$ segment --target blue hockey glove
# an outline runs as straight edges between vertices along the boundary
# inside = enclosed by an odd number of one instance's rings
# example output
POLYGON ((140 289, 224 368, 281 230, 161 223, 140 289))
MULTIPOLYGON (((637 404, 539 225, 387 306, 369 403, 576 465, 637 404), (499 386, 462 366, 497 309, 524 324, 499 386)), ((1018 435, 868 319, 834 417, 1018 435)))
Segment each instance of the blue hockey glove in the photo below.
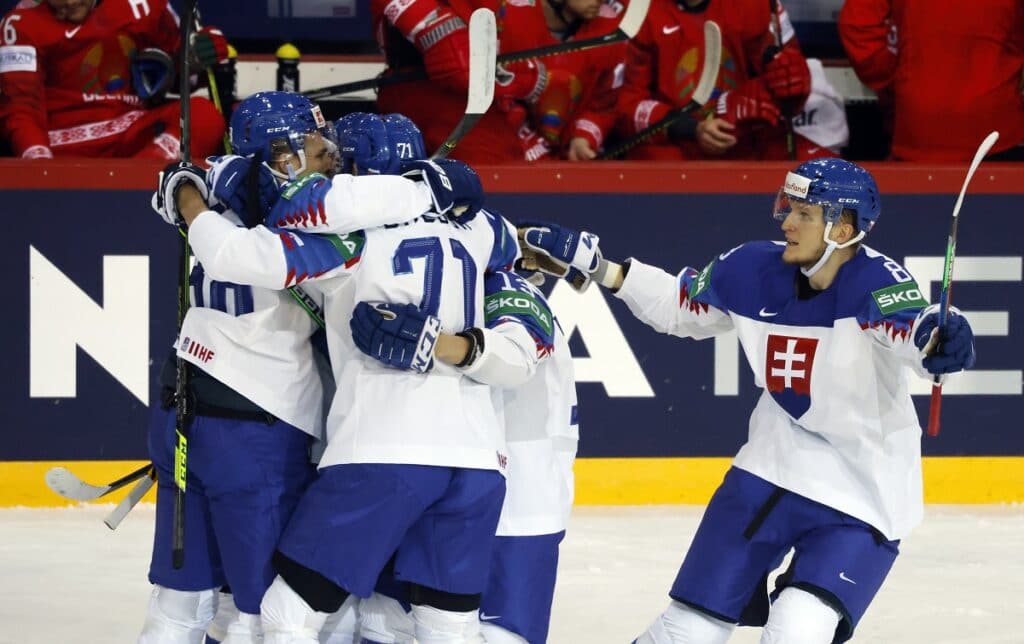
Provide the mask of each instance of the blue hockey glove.
POLYGON ((966 318, 956 309, 951 307, 946 318, 946 326, 940 338, 938 332, 938 305, 933 305, 923 316, 914 331, 914 341, 916 346, 928 355, 922 359, 922 365, 928 372, 936 375, 954 373, 971 368, 975 363, 974 334, 966 318))
POLYGON ((569 281, 577 291, 583 292, 589 286, 593 272, 597 270, 602 258, 599 246, 599 237, 586 231, 579 231, 545 222, 521 222, 518 229, 525 266, 530 267, 535 264, 537 270, 569 281))
POLYGON ((441 332, 440 319, 426 314, 413 304, 396 304, 359 302, 355 308, 350 324, 354 342, 359 349, 369 356, 390 367, 421 373, 429 371, 433 365, 433 357, 438 337, 441 332))
POLYGON ((133 55, 130 64, 130 71, 134 90, 143 103, 149 106, 155 105, 163 102, 167 92, 172 85, 175 77, 175 63, 167 53, 157 48, 145 48, 133 55))
POLYGON ((277 202, 282 190, 268 167, 259 164, 256 190, 259 201, 255 209, 250 208, 251 195, 252 191, 249 174, 252 164, 252 159, 235 155, 211 156, 206 161, 211 165, 206 175, 206 183, 209 189, 211 205, 221 205, 233 211, 250 227, 262 223, 277 202))
POLYGON ((483 204, 483 189, 478 175, 472 168, 459 160, 441 158, 407 161, 401 165, 401 175, 411 179, 424 181, 430 189, 435 210, 438 214, 448 214, 458 219, 470 219, 479 211, 483 204))
POLYGON ((206 185, 206 172, 201 168, 193 164, 185 162, 176 162, 168 165, 159 173, 158 188, 151 198, 151 207, 170 225, 181 226, 184 222, 179 213, 175 197, 178 189, 184 184, 191 184, 198 189, 204 201, 209 201, 209 192, 206 185))

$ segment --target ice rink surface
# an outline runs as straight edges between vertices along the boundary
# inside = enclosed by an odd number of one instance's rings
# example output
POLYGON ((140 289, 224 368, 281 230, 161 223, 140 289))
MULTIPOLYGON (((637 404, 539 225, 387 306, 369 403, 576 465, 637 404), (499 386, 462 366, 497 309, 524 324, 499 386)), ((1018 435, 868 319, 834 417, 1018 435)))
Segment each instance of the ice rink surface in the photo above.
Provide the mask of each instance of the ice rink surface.
MULTIPOLYGON (((0 644, 72 644, 132 643, 141 626, 150 588, 146 576, 152 535, 153 505, 139 506, 114 533, 101 523, 111 505, 63 509, 0 509, 0 644)), ((905 541, 889 579, 862 622, 853 642, 889 644, 1024 644, 1024 506, 929 506, 925 522, 905 541)), ((688 506, 650 506, 646 507, 582 507, 576 509, 563 547, 550 644, 628 644, 666 604, 668 589, 703 510, 688 506)), ((738 628, 730 642, 757 643, 760 631, 738 628)))

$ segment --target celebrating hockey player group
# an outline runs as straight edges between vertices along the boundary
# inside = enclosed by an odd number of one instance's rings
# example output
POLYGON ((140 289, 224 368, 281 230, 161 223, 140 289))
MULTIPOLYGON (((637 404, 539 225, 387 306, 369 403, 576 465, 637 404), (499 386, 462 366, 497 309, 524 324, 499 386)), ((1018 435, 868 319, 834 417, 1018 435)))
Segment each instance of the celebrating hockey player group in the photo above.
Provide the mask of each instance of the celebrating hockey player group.
POLYGON ((170 223, 184 226, 199 261, 192 275, 193 303, 175 347, 195 371, 185 568, 169 565, 173 413, 156 411, 149 441, 161 480, 151 578, 155 587, 141 642, 268 642, 545 642, 559 551, 571 504, 578 415, 568 343, 534 281, 533 271, 567 279, 578 290, 598 281, 657 332, 700 339, 735 329, 763 393, 751 417, 749 437, 711 501, 670 593, 671 605, 636 639, 639 643, 726 642, 736 624, 764 626, 762 643, 847 641, 898 556, 899 542, 922 518, 920 434, 904 366, 924 376, 957 372, 974 365, 971 325, 954 308, 940 336, 937 307, 927 305, 905 268, 862 242, 881 214, 880 195, 869 172, 837 158, 807 161, 786 175, 773 211, 785 240, 744 243, 717 256, 702 270, 685 268, 675 276, 632 259, 618 264, 602 257, 597 235, 533 221, 517 228, 487 208, 476 172, 460 161, 428 159, 417 127, 402 115, 351 114, 332 127, 311 102, 295 94, 268 91, 245 100, 231 120, 236 156, 215 158, 209 171, 178 163, 163 171, 153 207, 170 223), (792 548, 796 556, 771 590, 766 579, 792 548), (323 441, 315 474, 305 455, 313 440, 323 441), (322 322, 326 344, 315 339, 322 322))
POLYGON ((461 161, 427 160, 417 128, 404 116, 348 115, 333 132, 314 105, 299 95, 271 92, 247 98, 232 117, 233 142, 241 155, 216 159, 207 173, 186 163, 167 168, 153 204, 169 223, 185 224, 199 263, 192 277, 194 304, 177 342, 177 353, 232 394, 207 401, 198 389, 192 440, 185 567, 176 571, 168 562, 171 502, 169 411, 157 412, 150 445, 162 474, 151 580, 156 584, 142 642, 199 641, 205 631, 225 642, 280 642, 353 641, 356 613, 367 641, 481 642, 480 609, 499 617, 486 623, 488 641, 545 641, 557 559, 571 500, 576 437, 575 392, 567 343, 540 292, 509 269, 518 255, 517 231, 501 217, 481 208, 483 193, 475 173, 461 161), (233 437, 238 455, 258 465, 254 476, 275 480, 273 491, 213 462, 225 440, 198 423, 224 428, 226 417, 258 437, 233 437), (322 311, 330 369, 326 402, 311 341, 314 324, 285 288, 302 288, 305 307, 322 311), (313 482, 288 447, 317 435, 325 401, 324 446, 313 482), (337 164, 348 172, 331 177, 337 164))

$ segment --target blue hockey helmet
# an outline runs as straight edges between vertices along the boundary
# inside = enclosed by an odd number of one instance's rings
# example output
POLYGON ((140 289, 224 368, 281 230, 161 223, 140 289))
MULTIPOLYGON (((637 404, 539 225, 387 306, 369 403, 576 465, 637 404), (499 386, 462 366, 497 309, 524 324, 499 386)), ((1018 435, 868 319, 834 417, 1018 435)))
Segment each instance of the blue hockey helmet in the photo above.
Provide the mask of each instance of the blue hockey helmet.
POLYGON ((404 161, 426 158, 425 146, 419 128, 406 116, 399 114, 380 115, 364 113, 351 113, 337 120, 336 129, 343 172, 352 172, 355 167, 361 172, 373 174, 397 174, 404 161))
POLYGON ((230 119, 230 139, 234 153, 244 156, 255 156, 265 163, 271 162, 280 154, 294 153, 300 158, 300 168, 289 166, 287 176, 268 165, 274 174, 283 179, 292 179, 306 169, 305 144, 307 135, 317 132, 321 133, 332 147, 334 139, 333 127, 324 118, 319 107, 303 95, 292 92, 268 91, 257 93, 243 100, 235 110, 230 119))
POLYGON ((775 219, 783 220, 791 210, 791 201, 801 201, 822 206, 825 225, 836 223, 845 209, 854 213, 859 234, 857 240, 867 234, 878 220, 880 213, 879 195, 876 183, 870 173, 860 166, 840 158, 820 158, 805 162, 787 174, 785 185, 779 191, 774 210, 775 219))

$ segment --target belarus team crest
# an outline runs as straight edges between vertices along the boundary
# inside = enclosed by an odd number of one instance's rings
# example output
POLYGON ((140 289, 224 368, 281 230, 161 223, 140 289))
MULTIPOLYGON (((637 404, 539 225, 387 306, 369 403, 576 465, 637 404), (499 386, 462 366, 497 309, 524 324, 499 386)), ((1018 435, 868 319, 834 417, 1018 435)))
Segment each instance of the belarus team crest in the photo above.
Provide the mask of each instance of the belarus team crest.
POLYGON ((769 334, 767 340, 764 378, 767 389, 779 405, 795 419, 799 419, 810 407, 811 399, 811 375, 818 339, 769 334))

